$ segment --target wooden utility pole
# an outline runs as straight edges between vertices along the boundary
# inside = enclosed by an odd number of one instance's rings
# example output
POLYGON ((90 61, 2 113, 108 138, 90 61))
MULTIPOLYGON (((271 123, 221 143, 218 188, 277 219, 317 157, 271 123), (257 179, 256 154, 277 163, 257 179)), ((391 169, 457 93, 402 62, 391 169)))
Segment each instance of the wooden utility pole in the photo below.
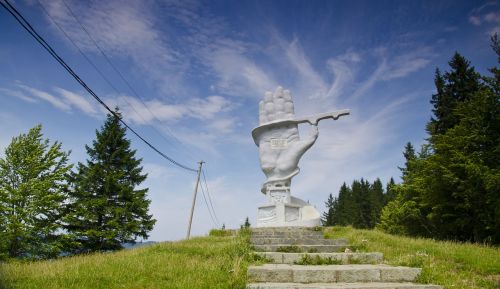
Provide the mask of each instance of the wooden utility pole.
POLYGON ((200 176, 202 168, 203 161, 199 161, 199 166, 197 174, 197 178, 195 186, 193 199, 192 206, 190 214, 189 222, 188 227, 187 235, 186 239, 189 239, 190 237, 192 221, 194 211, 196 200, 197 192, 200 179, 200 176))

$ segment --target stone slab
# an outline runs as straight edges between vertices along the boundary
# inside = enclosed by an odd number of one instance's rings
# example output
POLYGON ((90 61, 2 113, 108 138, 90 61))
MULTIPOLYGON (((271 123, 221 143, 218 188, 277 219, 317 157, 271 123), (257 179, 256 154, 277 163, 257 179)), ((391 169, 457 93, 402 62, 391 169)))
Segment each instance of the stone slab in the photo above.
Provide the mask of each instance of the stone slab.
POLYGON ((260 266, 249 266, 247 273, 249 282, 281 282, 310 283, 345 282, 349 283, 360 282, 411 282, 415 280, 421 272, 421 268, 397 267, 380 264, 376 265, 361 264, 359 265, 319 265, 315 266, 311 265, 304 266, 300 265, 278 264, 267 264, 260 266))
POLYGON ((278 244, 284 244, 299 245, 297 244, 306 245, 347 245, 348 241, 345 239, 331 239, 317 238, 295 237, 290 237, 286 238, 280 237, 270 237, 266 238, 260 237, 251 237, 250 242, 254 245, 278 244))
POLYGON ((334 260, 342 263, 343 264, 350 264, 354 263, 359 264, 363 263, 366 264, 372 264, 381 263, 383 259, 383 254, 378 252, 364 253, 292 253, 270 252, 255 252, 255 254, 267 259, 271 261, 276 264, 293 264, 302 260, 305 255, 313 259, 317 258, 334 260))
POLYGON ((251 243, 255 245, 276 244, 292 244, 299 245, 297 244, 308 245, 347 245, 348 241, 345 239, 329 239, 319 238, 297 237, 269 237, 265 238, 261 237, 252 237, 250 240, 251 243))
POLYGON ((251 283, 247 285, 247 289, 442 289, 442 286, 434 285, 421 284, 407 283, 390 283, 374 282, 372 283, 311 283, 307 284, 297 283, 251 283))
POLYGON ((301 245, 279 244, 269 244, 265 245, 252 245, 256 251, 267 252, 274 252, 283 251, 284 248, 292 246, 296 247, 303 253, 314 253, 337 252, 342 252, 350 246, 342 245, 301 245))

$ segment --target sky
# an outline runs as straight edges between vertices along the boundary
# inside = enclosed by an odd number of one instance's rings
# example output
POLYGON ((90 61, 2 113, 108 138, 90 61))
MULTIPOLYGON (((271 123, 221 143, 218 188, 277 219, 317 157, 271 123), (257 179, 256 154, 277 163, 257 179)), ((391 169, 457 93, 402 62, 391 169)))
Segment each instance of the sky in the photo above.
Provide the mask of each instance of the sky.
MULTIPOLYGON (((292 181, 292 195, 310 202, 322 213, 328 194, 337 195, 341 185, 362 178, 372 181, 378 177, 386 184, 392 176, 399 182, 403 147, 410 140, 417 148, 426 140, 425 125, 431 116, 430 98, 435 91, 433 80, 435 69, 447 70, 447 63, 456 50, 465 56, 479 72, 486 74, 497 58, 489 45, 490 34, 500 31, 500 3, 496 1, 218 1, 137 1, 9 0, 82 79, 111 107, 119 106, 126 122, 167 155, 188 167, 196 168, 200 160, 205 161, 206 179, 216 216, 212 219, 200 190, 193 218, 192 235, 206 235, 211 228, 238 228, 248 216, 251 224, 255 224, 257 208, 267 200, 260 190, 265 177, 260 168, 258 150, 251 136, 251 130, 258 125, 258 104, 266 91, 274 91, 279 85, 292 92, 297 117, 348 108, 352 114, 336 121, 325 120, 320 123, 318 141, 302 158, 299 164, 301 171, 292 181)), ((74 163, 86 161, 85 145, 92 143, 105 118, 105 111, 4 9, 0 10, 0 158, 13 137, 26 132, 37 124, 42 124, 44 136, 52 141, 60 141, 74 163)), ((149 188, 150 210, 157 221, 149 240, 158 241, 183 239, 186 234, 196 175, 173 165, 158 155, 132 134, 127 133, 148 177, 142 186, 149 188)), ((308 135, 307 125, 300 125, 301 135, 308 135)))

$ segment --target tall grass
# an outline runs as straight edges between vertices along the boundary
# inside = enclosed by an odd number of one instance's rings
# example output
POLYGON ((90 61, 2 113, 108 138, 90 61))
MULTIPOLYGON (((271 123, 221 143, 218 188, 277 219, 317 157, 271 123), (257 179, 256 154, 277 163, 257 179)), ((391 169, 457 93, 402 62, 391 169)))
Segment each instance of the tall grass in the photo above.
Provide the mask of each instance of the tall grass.
MULTIPOLYGON (((170 243, 161 243, 145 247, 111 253, 101 253, 61 258, 56 260, 32 262, 11 261, 0 265, 0 289, 24 288, 77 289, 83 288, 96 289, 134 288, 183 289, 244 289, 246 282, 246 271, 249 264, 261 263, 266 260, 254 260, 248 240, 248 231, 244 230, 245 234, 233 236, 214 236, 195 238, 190 240, 170 243)), ((372 230, 359 230, 347 227, 330 227, 323 231, 328 238, 347 238, 358 251, 376 251, 384 253, 385 262, 392 265, 414 266, 424 268, 418 282, 438 284, 450 289, 500 288, 500 249, 474 244, 465 244, 395 236, 372 230)))
POLYGON ((385 263, 393 265, 419 267, 423 269, 418 281, 422 283, 430 283, 442 285, 446 288, 465 288, 470 289, 483 288, 500 289, 500 248, 475 244, 444 241, 436 241, 431 239, 413 238, 390 235, 376 230, 360 230, 347 227, 331 227, 324 230, 326 238, 347 238, 354 247, 361 251, 375 251, 384 253, 385 263))
POLYGON ((168 243, 161 243, 145 247, 111 253, 100 253, 87 255, 68 257, 50 261, 28 262, 13 261, 0 265, 0 288, 4 289, 17 288, 59 288, 63 289, 76 288, 106 289, 123 288, 197 288, 201 289, 212 288, 245 288, 246 278, 246 269, 249 262, 250 250, 246 236, 228 237, 206 237, 196 238, 186 241, 168 243))

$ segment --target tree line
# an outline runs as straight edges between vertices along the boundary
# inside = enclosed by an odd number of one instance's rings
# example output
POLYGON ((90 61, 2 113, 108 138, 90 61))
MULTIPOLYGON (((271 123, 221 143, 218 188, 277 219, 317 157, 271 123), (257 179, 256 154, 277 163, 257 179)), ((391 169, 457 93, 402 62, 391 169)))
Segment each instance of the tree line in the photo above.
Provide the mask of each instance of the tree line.
POLYGON ((372 183, 362 178, 361 180, 354 180, 350 187, 344 182, 340 189, 338 196, 334 197, 330 194, 325 204, 327 209, 323 214, 323 225, 328 226, 339 225, 343 226, 350 225, 359 228, 369 229, 374 228, 379 221, 382 208, 390 201, 394 199, 392 187, 395 181, 391 178, 384 191, 383 183, 378 178, 372 183))
POLYGON ((141 159, 135 157, 136 151, 130 148, 131 143, 126 137, 126 129, 120 123, 120 114, 116 108, 116 115, 108 114, 104 124, 96 133, 96 137, 92 144, 84 146, 88 156, 85 163, 79 163, 75 166, 69 163, 70 152, 63 151, 60 142, 51 142, 43 137, 41 125, 35 126, 26 133, 13 138, 0 161, 0 258, 40 259, 56 257, 60 255, 122 249, 123 243, 134 243, 138 237, 147 238, 156 221, 148 212, 150 202, 147 198, 148 188, 137 188, 148 176, 142 172, 141 159))
MULTIPOLYGON (((371 228, 376 227, 387 232, 396 234, 462 241, 482 242, 494 244, 500 244, 500 69, 496 66, 489 69, 490 75, 480 75, 465 57, 456 52, 449 62, 449 70, 444 72, 436 69, 434 80, 437 92, 431 96, 432 116, 426 126, 427 138, 417 152, 411 143, 407 143, 404 149, 405 164, 400 169, 402 182, 388 186, 386 202, 379 210, 381 197, 379 180, 371 184, 364 180, 356 181, 348 188, 344 183, 337 198, 330 196, 326 203, 327 209, 323 217, 324 224, 351 225, 362 228, 371 228)), ((497 55, 497 63, 500 63, 500 43, 496 34, 491 39, 491 46, 497 55)))

